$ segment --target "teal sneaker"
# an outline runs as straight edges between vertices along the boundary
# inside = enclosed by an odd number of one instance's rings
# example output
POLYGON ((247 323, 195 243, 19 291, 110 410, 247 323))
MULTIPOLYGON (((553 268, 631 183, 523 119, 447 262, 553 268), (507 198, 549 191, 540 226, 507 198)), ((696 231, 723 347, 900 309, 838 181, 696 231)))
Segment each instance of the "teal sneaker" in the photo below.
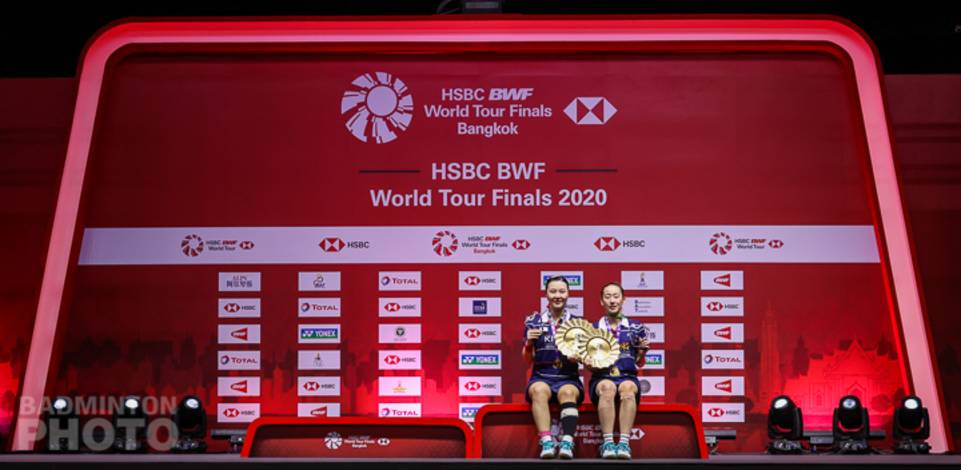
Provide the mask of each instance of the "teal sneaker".
POLYGON ((604 442, 600 448, 601 454, 601 458, 606 459, 614 459, 618 458, 617 453, 616 445, 612 442, 604 442))
POLYGON ((574 445, 573 441, 566 440, 562 440, 559 445, 559 449, 558 456, 562 459, 573 459, 573 451, 574 445))
POLYGON ((616 455, 618 459, 622 459, 627 460, 631 459, 631 449, 628 442, 622 442, 617 443, 616 448, 616 455))
POLYGON ((552 439, 541 441, 541 446, 540 459, 554 459, 557 454, 557 445, 552 439))

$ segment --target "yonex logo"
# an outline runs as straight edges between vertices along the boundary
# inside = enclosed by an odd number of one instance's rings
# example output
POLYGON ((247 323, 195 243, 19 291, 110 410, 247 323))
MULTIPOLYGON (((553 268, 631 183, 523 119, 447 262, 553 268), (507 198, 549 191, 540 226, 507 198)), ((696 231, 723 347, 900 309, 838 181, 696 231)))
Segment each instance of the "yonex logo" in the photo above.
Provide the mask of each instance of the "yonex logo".
POLYGON ((729 235, 723 232, 716 233, 710 238, 709 243, 710 250, 714 253, 720 255, 726 255, 733 247, 733 241, 729 235))
POLYGON ((617 250, 621 246, 621 242, 617 238, 613 237, 600 237, 594 242, 594 246, 599 250, 603 252, 611 252, 617 250))
POLYGON ((319 243, 319 247, 325 252, 338 252, 346 246, 345 242, 339 238, 330 237, 332 238, 325 238, 319 243))
POLYGON ((445 231, 440 231, 435 234, 432 240, 433 251, 439 256, 448 257, 452 255, 457 251, 459 244, 457 237, 451 231, 443 230, 445 231))
POLYGON ((577 97, 564 109, 564 113, 577 125, 604 125, 618 111, 609 101, 602 97, 577 97))
POLYGON ((204 251, 204 242, 202 238, 195 234, 191 234, 186 236, 185 236, 181 243, 181 250, 185 256, 195 257, 204 251))
POLYGON ((528 240, 518 239, 520 240, 517 240, 513 241, 512 245, 514 249, 521 250, 526 250, 530 248, 531 244, 528 240))
POLYGON ((386 143, 395 140, 399 133, 405 131, 410 125, 413 115, 413 100, 409 90, 404 82, 388 73, 374 72, 359 76, 351 83, 352 87, 344 93, 341 102, 341 114, 348 116, 346 127, 354 137, 363 142, 386 143))

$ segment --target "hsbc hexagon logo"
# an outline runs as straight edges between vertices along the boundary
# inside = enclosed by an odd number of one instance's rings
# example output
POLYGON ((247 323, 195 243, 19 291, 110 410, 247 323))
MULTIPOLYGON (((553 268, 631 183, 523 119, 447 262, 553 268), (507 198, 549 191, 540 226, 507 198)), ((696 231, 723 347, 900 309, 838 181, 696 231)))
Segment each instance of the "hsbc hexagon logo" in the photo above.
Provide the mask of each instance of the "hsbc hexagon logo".
POLYGON ((464 283, 469 286, 474 286, 479 285, 481 280, 479 277, 475 276, 471 275, 473 276, 469 276, 464 279, 464 283))
POLYGON ((527 240, 519 239, 513 241, 512 244, 513 248, 520 251, 528 250, 532 244, 527 240))
POLYGON ((448 257, 454 254, 457 250, 459 245, 459 241, 456 236, 456 235, 449 231, 444 230, 436 233, 432 240, 433 251, 438 255, 444 257, 448 257))
POLYGON ((594 246, 599 250, 603 252, 612 252, 616 250, 621 246, 621 242, 617 238, 613 237, 600 237, 594 242, 594 246))
POLYGON ((476 328, 469 328, 464 331, 464 336, 467 338, 479 338, 481 334, 480 330, 476 328))
POLYGON ((707 413, 710 417, 715 418, 719 418, 725 415, 725 410, 721 408, 708 408, 707 413))
POLYGON ((240 415, 240 411, 236 408, 225 408, 223 411, 223 416, 227 418, 235 418, 239 416, 240 415))
POLYGON ((782 248, 784 246, 784 242, 781 240, 777 239, 773 239, 768 242, 768 244, 771 248, 776 249, 782 248))
POLYGON ((618 110, 605 97, 577 97, 564 109, 564 113, 577 125, 601 125, 606 124, 618 110))
POLYGON ((319 244, 319 246, 323 251, 328 253, 337 252, 341 251, 346 245, 346 244, 342 239, 334 237, 323 238, 319 244))
POLYGON ((718 312, 724 309, 724 306, 722 302, 716 301, 711 301, 706 304, 707 311, 708 310, 714 312, 718 312))
POLYGON ((480 390, 481 386, 480 382, 474 381, 469 381, 464 384, 464 386, 465 390, 470 391, 476 391, 480 390))
POLYGON ((247 241, 241 241, 239 245, 240 248, 244 250, 249 250, 254 249, 255 245, 253 241, 245 240, 247 241))
POLYGON ((388 143, 396 139, 401 132, 406 131, 412 121, 414 105, 410 91, 404 82, 388 73, 382 72, 364 73, 354 79, 349 89, 343 94, 341 102, 341 114, 347 117, 346 128, 353 136, 362 142, 372 142, 378 144, 388 143))
POLYGON ((313 381, 308 381, 303 384, 304 391, 315 391, 319 390, 320 386, 319 382, 313 381))
POLYGON ((390 365, 396 365, 400 363, 400 357, 396 355, 388 355, 384 357, 384 363, 390 365))
POLYGON ((390 303, 386 303, 384 307, 385 311, 390 312, 396 312, 400 310, 401 306, 399 303, 393 302, 388 302, 390 303))
POLYGON ((192 257, 198 256, 203 252, 205 244, 202 238, 194 233, 189 235, 185 236, 181 243, 181 250, 185 256, 192 257))
POLYGON ((733 240, 729 235, 723 232, 716 233, 710 238, 709 243, 710 250, 717 255, 724 255, 731 251, 733 247, 733 240))
POLYGON ((231 302, 224 305, 224 311, 230 313, 235 313, 240 311, 240 305, 236 303, 231 302))

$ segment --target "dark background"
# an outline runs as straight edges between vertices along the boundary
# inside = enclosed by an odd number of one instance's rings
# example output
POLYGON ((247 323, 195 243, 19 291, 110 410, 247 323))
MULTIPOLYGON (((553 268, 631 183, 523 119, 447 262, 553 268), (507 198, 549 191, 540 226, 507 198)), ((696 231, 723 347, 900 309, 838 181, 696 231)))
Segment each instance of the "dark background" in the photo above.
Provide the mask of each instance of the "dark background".
MULTIPOLYGON (((4 440, 25 364, 73 107, 77 69, 84 46, 97 31, 122 18, 285 16, 357 16, 459 14, 462 2, 392 0, 388 1, 149 1, 122 4, 27 2, 0 7, 0 244, 4 249, 0 258, 0 411, 0 441, 4 440)), ((882 3, 807 1, 746 2, 732 1, 628 1, 624 0, 510 1, 503 2, 503 13, 520 15, 569 14, 830 15, 846 19, 864 31, 876 45, 882 65, 885 91, 904 203, 913 239, 922 292, 956 450, 961 448, 961 401, 951 399, 961 395, 961 338, 958 318, 961 248, 961 105, 961 2, 925 1, 882 3)))

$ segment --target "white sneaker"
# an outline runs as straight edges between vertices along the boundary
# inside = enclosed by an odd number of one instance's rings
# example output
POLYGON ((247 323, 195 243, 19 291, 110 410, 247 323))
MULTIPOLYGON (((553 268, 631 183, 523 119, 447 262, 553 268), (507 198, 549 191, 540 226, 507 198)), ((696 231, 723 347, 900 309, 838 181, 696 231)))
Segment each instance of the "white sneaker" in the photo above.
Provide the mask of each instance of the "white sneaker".
POLYGON ((541 440, 541 446, 540 459, 554 459, 557 454, 557 444, 551 439, 546 440, 541 440))
POLYGON ((562 440, 559 445, 559 449, 558 456, 562 459, 573 459, 573 451, 574 445, 573 441, 567 440, 562 440))

